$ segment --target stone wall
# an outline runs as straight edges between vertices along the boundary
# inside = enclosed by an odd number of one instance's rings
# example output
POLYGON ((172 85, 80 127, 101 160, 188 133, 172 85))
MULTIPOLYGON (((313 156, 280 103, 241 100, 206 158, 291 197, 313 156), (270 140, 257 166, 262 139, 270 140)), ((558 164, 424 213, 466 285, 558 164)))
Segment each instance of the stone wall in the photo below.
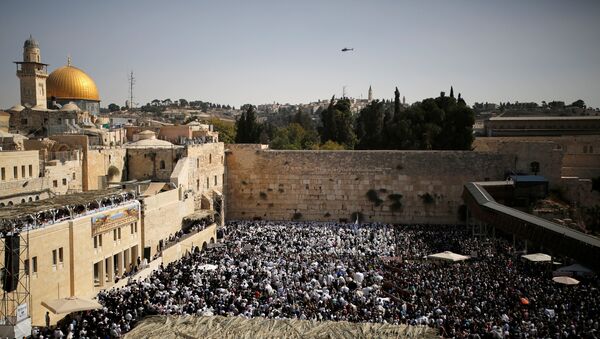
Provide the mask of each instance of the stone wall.
POLYGON ((216 241, 216 225, 214 224, 205 229, 183 240, 164 250, 162 254, 163 260, 163 264, 166 265, 170 263, 180 259, 185 255, 190 252, 196 247, 203 248, 204 244, 207 245, 216 241))
POLYGON ((248 219, 259 218, 273 220, 308 220, 337 221, 341 219, 353 221, 353 213, 360 212, 364 221, 375 221, 401 223, 449 223, 458 221, 463 185, 467 182, 477 180, 503 180, 505 173, 513 167, 514 159, 511 155, 462 151, 282 151, 266 150, 262 145, 226 145, 229 150, 226 161, 227 219, 248 219))
POLYGON ((183 157, 184 148, 175 146, 171 148, 131 148, 127 149, 128 180, 147 180, 168 182, 172 171, 175 167, 178 160, 183 157))
POLYGON ((181 188, 159 193, 149 197, 144 197, 142 201, 143 209, 143 242, 145 247, 150 247, 151 251, 151 257, 157 253, 159 241, 164 240, 182 228, 182 221, 184 217, 194 212, 194 201, 192 197, 185 198, 181 188))
POLYGON ((87 160, 85 165, 87 172, 87 190, 99 190, 108 188, 108 183, 124 181, 127 177, 126 158, 126 154, 127 150, 125 148, 117 147, 112 148, 106 147, 104 148, 89 149, 87 152, 87 160))
POLYGON ((539 148, 539 145, 545 143, 551 143, 555 145, 556 151, 551 153, 542 150, 531 152, 534 157, 544 159, 544 163, 556 162, 556 154, 559 150, 563 155, 560 176, 567 177, 594 178, 600 176, 600 137, 595 136, 558 136, 536 137, 493 137, 477 138, 473 145, 477 151, 495 151, 506 152, 505 147, 508 145, 525 145, 530 144, 532 149, 539 148))

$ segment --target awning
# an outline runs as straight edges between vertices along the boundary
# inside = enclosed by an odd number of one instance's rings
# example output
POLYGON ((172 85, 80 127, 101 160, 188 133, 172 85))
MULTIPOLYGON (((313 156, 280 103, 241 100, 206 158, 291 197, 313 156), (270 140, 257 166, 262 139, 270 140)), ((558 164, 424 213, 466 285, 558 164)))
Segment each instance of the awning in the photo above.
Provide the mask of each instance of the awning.
POLYGON ((558 276, 560 277, 556 277, 552 278, 553 281, 561 284, 568 285, 576 285, 580 283, 580 281, 576 279, 570 277, 564 276, 558 276))
POLYGON ((456 262, 457 261, 461 261, 471 258, 468 256, 462 255, 449 251, 446 251, 442 252, 430 255, 427 256, 428 259, 434 259, 448 261, 456 262))
POLYGON ((42 305, 55 314, 66 314, 74 312, 84 311, 98 309, 104 307, 96 301, 78 297, 72 296, 74 297, 69 297, 47 301, 43 301, 42 305))
POLYGON ((570 272, 582 274, 589 274, 594 272, 590 269, 582 265, 578 264, 573 264, 573 265, 562 267, 556 270, 558 272, 570 272))
POLYGON ((532 262, 551 262, 552 260, 551 256, 547 254, 541 253, 533 253, 535 254, 522 255, 522 259, 523 258, 532 262))

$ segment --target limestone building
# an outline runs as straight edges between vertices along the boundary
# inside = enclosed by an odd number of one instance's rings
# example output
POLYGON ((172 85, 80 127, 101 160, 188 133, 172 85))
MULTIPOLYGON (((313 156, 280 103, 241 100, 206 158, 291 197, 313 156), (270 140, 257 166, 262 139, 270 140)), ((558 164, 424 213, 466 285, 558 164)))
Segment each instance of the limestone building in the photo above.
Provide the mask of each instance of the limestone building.
POLYGON ((62 195, 75 192, 80 192, 82 188, 82 179, 81 154, 78 150, 64 151, 52 151, 43 153, 38 150, 31 150, 27 151, 0 151, 0 207, 16 205, 23 203, 41 200, 58 195, 62 195))
MULTIPOLYGON (((143 258, 150 261, 157 251, 154 245, 161 243, 164 264, 180 257, 196 247, 203 248, 216 241, 216 226, 210 226, 192 234, 183 241, 169 246, 165 239, 181 229, 183 217, 192 213, 194 208, 193 199, 183 194, 180 188, 158 193, 150 193, 137 197, 134 191, 118 190, 95 191, 57 197, 28 203, 18 208, 12 206, 0 210, 0 229, 4 235, 1 240, 3 249, 8 241, 7 234, 18 234, 22 250, 26 245, 27 250, 20 251, 20 259, 17 272, 19 283, 15 290, 6 293, 23 293, 27 286, 31 302, 28 308, 33 325, 44 325, 46 308, 42 307, 42 302, 73 296, 84 298, 92 298, 101 290, 115 286, 119 277, 132 271, 143 258)), ((11 307, 16 308, 24 302, 17 303, 5 298, 4 301, 12 301, 11 307)), ((61 318, 52 314, 52 323, 61 318)), ((5 267, 3 260, 0 266, 5 267)))

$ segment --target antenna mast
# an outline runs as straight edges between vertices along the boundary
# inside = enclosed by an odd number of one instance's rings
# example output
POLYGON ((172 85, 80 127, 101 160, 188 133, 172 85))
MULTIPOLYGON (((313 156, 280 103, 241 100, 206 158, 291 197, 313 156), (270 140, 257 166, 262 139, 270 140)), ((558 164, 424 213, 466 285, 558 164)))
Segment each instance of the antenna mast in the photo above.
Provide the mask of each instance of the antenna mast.
POLYGON ((133 98, 133 88, 135 83, 135 79, 133 75, 133 71, 131 71, 128 79, 129 83, 129 108, 133 108, 134 103, 133 98))

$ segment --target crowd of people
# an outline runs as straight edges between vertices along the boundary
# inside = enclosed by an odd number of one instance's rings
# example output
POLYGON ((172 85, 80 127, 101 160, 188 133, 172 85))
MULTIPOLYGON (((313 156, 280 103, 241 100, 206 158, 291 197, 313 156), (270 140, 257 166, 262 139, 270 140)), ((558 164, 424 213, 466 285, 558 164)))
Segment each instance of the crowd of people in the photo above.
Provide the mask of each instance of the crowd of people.
MULTIPOLYGON (((58 327, 65 335, 82 338, 119 337, 147 315, 211 315, 322 320, 420 325, 435 327, 445 337, 538 337, 597 336, 600 313, 600 294, 597 280, 589 279, 576 286, 563 286, 551 281, 551 272, 544 267, 524 263, 505 241, 472 238, 463 226, 449 226, 365 224, 361 225, 331 223, 293 222, 237 221, 228 223, 228 235, 222 245, 201 251, 197 250, 180 260, 160 267, 145 280, 131 282, 122 288, 102 292, 97 296, 104 309, 78 314, 62 321, 58 327), (442 263, 424 259, 427 255, 446 250, 473 256, 470 260, 459 263, 442 263)), ((53 335, 55 330, 45 329, 39 335, 53 335)))

